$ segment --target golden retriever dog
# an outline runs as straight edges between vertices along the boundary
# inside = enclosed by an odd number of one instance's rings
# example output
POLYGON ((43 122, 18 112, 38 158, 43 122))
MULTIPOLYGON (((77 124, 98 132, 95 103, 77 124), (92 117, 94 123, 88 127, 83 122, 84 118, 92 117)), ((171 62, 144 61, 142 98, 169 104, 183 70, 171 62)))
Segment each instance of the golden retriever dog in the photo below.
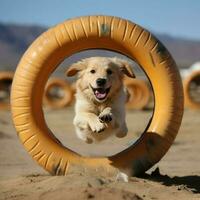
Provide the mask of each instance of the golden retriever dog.
POLYGON ((73 121, 76 131, 77 136, 86 143, 90 143, 102 140, 113 134, 120 138, 126 136, 128 131, 127 126, 125 120, 125 105, 127 98, 127 94, 126 90, 123 85, 123 76, 126 75, 131 78, 135 78, 132 68, 129 62, 125 60, 114 57, 115 58, 105 57, 90 57, 73 64, 67 69, 66 74, 68 76, 73 76, 78 74, 78 79, 76 83, 76 91, 75 116, 73 121))

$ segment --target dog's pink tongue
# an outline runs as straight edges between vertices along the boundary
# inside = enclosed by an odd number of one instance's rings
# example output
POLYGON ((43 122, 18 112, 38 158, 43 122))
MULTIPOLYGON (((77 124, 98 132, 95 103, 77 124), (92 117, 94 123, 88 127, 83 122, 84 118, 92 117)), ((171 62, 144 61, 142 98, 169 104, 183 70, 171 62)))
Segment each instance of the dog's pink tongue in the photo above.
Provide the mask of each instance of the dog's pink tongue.
POLYGON ((101 93, 97 91, 95 91, 95 94, 97 98, 102 99, 106 97, 106 92, 102 93, 101 93))

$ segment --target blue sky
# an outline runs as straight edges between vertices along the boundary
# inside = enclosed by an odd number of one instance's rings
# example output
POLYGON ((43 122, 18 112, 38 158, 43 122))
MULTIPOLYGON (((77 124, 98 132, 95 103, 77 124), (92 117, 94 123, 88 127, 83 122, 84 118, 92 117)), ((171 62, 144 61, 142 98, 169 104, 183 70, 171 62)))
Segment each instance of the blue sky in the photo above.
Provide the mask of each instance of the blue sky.
POLYGON ((128 19, 154 32, 165 33, 175 36, 200 40, 200 0, 0 0, 0 22, 7 22, 25 24, 36 24, 50 26, 54 25, 67 19, 72 18, 77 16, 101 14, 117 16, 128 19))

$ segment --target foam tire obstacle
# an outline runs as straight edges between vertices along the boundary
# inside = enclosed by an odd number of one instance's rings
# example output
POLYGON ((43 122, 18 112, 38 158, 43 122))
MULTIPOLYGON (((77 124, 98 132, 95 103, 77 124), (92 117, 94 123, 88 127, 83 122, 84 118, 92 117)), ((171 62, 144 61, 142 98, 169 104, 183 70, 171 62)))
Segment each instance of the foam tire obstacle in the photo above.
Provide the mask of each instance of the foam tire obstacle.
POLYGON ((10 90, 13 79, 14 73, 9 71, 1 71, 0 74, 0 109, 9 109, 10 107, 9 98, 10 100, 10 90))
POLYGON ((129 109, 144 109, 147 105, 149 101, 150 97, 150 92, 148 87, 145 81, 143 80, 135 79, 129 80, 131 79, 126 79, 125 78, 124 83, 130 95, 128 102, 126 103, 126 107, 129 109))
POLYGON ((196 109, 199 110, 200 108, 200 90, 199 92, 200 86, 200 69, 199 71, 195 71, 191 73, 188 77, 185 78, 183 82, 184 88, 185 105, 187 107, 192 109, 196 109), (198 86, 198 91, 193 91, 193 93, 197 93, 194 95, 197 97, 193 97, 191 94, 192 91, 190 90, 195 90, 195 88, 191 88, 192 84, 198 85, 197 88, 198 86), (197 99, 198 97, 198 101, 197 99))
POLYGON ((84 170, 106 171, 110 174, 116 174, 119 170, 131 175, 138 175, 145 172, 162 158, 173 142, 177 134, 182 119, 183 109, 183 93, 182 82, 174 60, 164 46, 149 32, 138 25, 126 20, 120 18, 107 16, 86 16, 65 21, 50 29, 37 38, 24 54, 18 66, 14 77, 11 96, 12 111, 12 115, 17 132, 24 146, 29 153, 38 163, 52 174, 61 175, 66 175, 67 172, 84 170), (96 48, 116 51, 126 55, 136 61, 141 66, 151 82, 155 98, 155 104, 154 113, 151 122, 137 142, 125 150, 112 156, 99 158, 93 157, 91 158, 82 156, 65 147, 59 142, 53 136, 45 121, 42 106, 42 100, 45 84, 50 75, 65 58, 77 52, 88 49, 96 49, 96 48))
POLYGON ((73 93, 71 88, 69 84, 64 80, 57 78, 51 78, 48 82, 45 89, 44 100, 44 104, 48 106, 49 107, 56 109, 61 108, 68 106, 69 106, 73 99, 73 93), (52 91, 53 90, 56 89, 56 93, 52 94, 51 90, 52 91))

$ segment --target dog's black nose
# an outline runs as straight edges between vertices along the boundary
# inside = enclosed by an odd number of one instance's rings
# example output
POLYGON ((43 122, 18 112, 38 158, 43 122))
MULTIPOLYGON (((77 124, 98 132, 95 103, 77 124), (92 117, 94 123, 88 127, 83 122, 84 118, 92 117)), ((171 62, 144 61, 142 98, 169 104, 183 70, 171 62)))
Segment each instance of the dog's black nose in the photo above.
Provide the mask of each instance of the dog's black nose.
POLYGON ((106 79, 104 78, 98 78, 96 81, 97 86, 104 86, 106 83, 106 79))

